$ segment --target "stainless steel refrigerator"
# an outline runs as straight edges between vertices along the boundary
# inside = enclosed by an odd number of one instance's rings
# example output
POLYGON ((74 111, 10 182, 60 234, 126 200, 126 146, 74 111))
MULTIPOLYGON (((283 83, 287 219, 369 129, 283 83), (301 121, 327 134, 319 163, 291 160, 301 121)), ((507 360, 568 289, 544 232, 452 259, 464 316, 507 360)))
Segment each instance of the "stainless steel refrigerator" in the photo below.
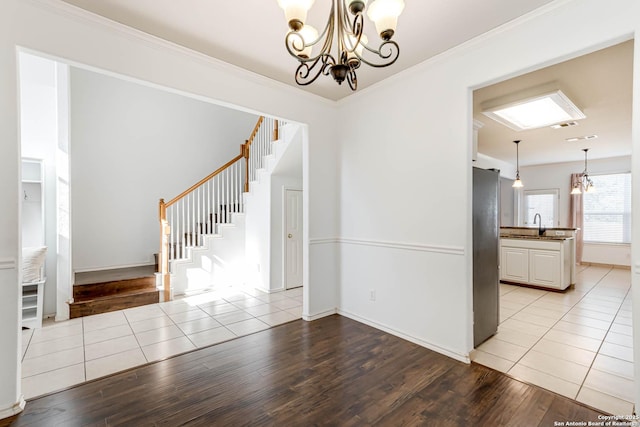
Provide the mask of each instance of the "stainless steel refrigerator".
POLYGON ((500 193, 499 180, 499 171, 493 169, 487 170, 474 167, 473 172, 473 297, 474 319, 474 348, 496 333, 499 321, 499 197, 500 193))

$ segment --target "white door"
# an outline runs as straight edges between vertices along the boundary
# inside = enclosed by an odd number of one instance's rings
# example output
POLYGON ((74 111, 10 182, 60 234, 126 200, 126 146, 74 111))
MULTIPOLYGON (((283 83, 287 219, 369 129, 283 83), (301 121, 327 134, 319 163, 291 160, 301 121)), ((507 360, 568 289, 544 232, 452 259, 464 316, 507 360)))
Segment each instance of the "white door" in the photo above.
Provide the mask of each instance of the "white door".
POLYGON ((289 289, 302 286, 303 282, 302 273, 302 191, 285 189, 285 216, 284 221, 285 225, 284 230, 285 234, 284 238, 285 242, 285 264, 284 268, 285 274, 285 288, 289 289))

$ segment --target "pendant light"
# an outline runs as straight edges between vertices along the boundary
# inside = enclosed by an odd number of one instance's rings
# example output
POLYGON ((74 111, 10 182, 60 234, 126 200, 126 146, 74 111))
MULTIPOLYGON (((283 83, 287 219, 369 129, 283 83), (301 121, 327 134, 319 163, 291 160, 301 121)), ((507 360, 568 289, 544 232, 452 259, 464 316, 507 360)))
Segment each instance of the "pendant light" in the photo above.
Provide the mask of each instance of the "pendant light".
POLYGON ((520 178, 519 173, 519 148, 518 150, 519 145, 518 144, 522 141, 518 140, 514 140, 516 141, 512 141, 516 144, 517 156, 516 177, 512 185, 513 188, 522 188, 523 184, 520 178))
POLYGON ((591 193, 595 192, 595 187, 593 183, 588 174, 587 159, 588 148, 582 149, 585 154, 585 166, 584 170, 578 179, 574 182, 572 190, 570 194, 574 195, 578 194, 582 194, 582 190, 587 193, 591 193))

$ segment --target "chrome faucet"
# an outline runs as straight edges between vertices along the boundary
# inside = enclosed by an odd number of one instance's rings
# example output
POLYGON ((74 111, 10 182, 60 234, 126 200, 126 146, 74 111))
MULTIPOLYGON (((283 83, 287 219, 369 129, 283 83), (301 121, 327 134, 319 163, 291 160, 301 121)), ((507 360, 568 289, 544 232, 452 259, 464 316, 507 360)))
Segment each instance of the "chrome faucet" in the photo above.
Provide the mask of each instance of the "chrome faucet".
POLYGON ((541 215, 538 213, 537 212, 534 216, 533 225, 538 224, 539 228, 538 230, 539 236, 542 236, 546 230, 542 225, 541 215), (536 222, 536 217, 539 221, 540 222, 536 222))

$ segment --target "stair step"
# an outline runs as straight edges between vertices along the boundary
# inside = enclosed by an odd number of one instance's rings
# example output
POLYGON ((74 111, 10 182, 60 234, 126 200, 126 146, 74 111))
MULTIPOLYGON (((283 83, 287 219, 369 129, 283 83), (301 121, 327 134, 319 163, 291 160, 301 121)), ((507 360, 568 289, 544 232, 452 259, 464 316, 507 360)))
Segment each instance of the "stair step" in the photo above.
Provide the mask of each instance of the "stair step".
POLYGON ((159 301, 159 292, 154 288, 152 289, 141 289, 123 290, 117 294, 113 294, 95 297, 96 298, 80 301, 75 301, 69 305, 70 309, 70 318, 76 318, 136 307, 160 302, 159 301))
POLYGON ((73 285, 73 297, 75 301, 91 300, 99 297, 103 297, 111 295, 116 295, 125 292, 136 290, 155 289, 155 276, 142 277, 127 279, 109 281, 103 282, 78 285, 73 285))

